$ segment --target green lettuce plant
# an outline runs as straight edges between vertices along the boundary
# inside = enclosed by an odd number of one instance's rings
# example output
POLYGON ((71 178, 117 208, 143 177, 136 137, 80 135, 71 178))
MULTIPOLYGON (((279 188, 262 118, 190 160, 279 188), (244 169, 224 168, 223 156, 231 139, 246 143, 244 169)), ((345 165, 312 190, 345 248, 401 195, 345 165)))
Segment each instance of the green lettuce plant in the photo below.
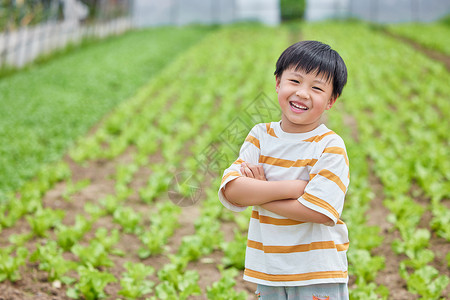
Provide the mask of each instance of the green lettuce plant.
POLYGON ((76 269, 77 265, 74 261, 67 260, 62 257, 63 249, 58 247, 58 244, 52 240, 43 245, 38 245, 37 249, 31 254, 30 259, 31 262, 39 262, 39 269, 48 272, 48 279, 51 283, 56 280, 59 280, 65 283, 70 283, 74 279, 64 276, 68 271, 76 269))
POLYGON ((13 247, 6 247, 4 248, 0 248, 0 282, 7 280, 14 282, 21 279, 21 276, 19 271, 19 267, 25 264, 27 258, 29 254, 28 250, 24 247, 18 247, 15 251, 15 255, 13 255, 14 249, 13 247))
POLYGON ((123 273, 120 280, 120 284, 122 288, 118 293, 123 296, 127 299, 137 299, 151 292, 155 282, 146 279, 155 272, 154 268, 150 266, 147 266, 142 263, 125 262, 124 267, 127 271, 123 273))
POLYGON ((74 299, 78 299, 83 296, 87 300, 94 300, 108 297, 104 291, 104 288, 110 283, 118 281, 112 274, 106 272, 102 272, 96 269, 90 265, 87 266, 80 266, 76 269, 79 277, 79 281, 75 284, 73 288, 69 288, 67 291, 67 296, 74 299))

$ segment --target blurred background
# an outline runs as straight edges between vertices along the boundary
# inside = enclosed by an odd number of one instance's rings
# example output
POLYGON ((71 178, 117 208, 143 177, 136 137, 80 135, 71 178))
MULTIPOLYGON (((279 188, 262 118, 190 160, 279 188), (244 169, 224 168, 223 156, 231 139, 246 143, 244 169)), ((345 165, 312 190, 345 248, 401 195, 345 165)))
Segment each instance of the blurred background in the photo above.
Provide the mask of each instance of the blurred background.
POLYGON ((450 1, 444 0, 310 0, 174 0, 167 1, 146 0, 0 0, 0 66, 10 66, 21 67, 37 57, 68 45, 80 43, 83 39, 96 38, 122 33, 131 28, 172 25, 181 26, 191 24, 226 24, 245 21, 254 21, 269 25, 278 25, 281 21, 301 19, 308 21, 319 21, 327 19, 360 19, 376 23, 431 22, 441 18, 450 12, 450 1))
POLYGON ((64 0, 0 0, 0 299, 64 299, 80 285, 84 264, 80 250, 97 260, 96 265, 118 280, 108 285, 105 292, 113 297, 130 277, 123 272, 122 262, 144 263, 157 269, 138 294, 153 293, 157 299, 206 299, 178 297, 187 286, 208 295, 209 299, 250 299, 255 287, 242 280, 246 236, 251 210, 239 215, 228 211, 216 200, 222 172, 236 157, 242 142, 254 124, 276 121, 279 114, 273 72, 276 60, 286 47, 301 39, 327 42, 343 56, 349 71, 348 84, 326 121, 345 141, 352 172, 343 217, 349 229, 351 245, 348 252, 350 299, 414 300, 419 299, 450 299, 450 97, 450 0, 64 0), (86 245, 97 246, 97 229, 109 230, 114 239, 101 253, 86 245), (36 261, 24 257, 30 253, 43 256, 36 261), (61 285, 65 273, 75 281, 61 285), (145 287, 155 283, 154 293, 145 287), (158 297, 170 292, 173 297, 158 297), (222 293, 245 293, 241 296, 222 293))

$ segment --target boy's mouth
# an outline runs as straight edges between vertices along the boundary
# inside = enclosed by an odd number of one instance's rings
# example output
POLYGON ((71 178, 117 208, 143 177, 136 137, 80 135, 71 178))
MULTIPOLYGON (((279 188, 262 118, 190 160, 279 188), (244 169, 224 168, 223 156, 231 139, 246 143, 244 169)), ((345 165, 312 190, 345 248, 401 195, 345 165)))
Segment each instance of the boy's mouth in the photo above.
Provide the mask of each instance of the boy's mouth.
POLYGON ((298 110, 302 110, 305 111, 309 109, 309 108, 304 105, 297 102, 290 101, 289 104, 290 102, 291 107, 298 110))

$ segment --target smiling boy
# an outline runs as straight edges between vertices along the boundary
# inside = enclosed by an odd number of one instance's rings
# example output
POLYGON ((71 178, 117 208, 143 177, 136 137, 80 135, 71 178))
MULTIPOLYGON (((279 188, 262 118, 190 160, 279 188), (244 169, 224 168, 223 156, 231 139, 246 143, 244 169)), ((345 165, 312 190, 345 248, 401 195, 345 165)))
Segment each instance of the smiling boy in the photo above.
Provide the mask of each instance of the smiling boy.
POLYGON ((338 53, 325 44, 315 41, 302 41, 287 48, 278 59, 275 72, 278 100, 281 110, 281 121, 255 125, 243 144, 238 158, 224 173, 218 196, 224 206, 234 211, 242 211, 248 206, 253 206, 252 216, 250 220, 245 262, 244 279, 257 284, 257 294, 262 299, 348 299, 348 278, 346 253, 349 245, 347 227, 340 219, 349 182, 349 166, 344 141, 321 122, 322 113, 333 106, 347 81, 347 70, 344 62, 338 53))

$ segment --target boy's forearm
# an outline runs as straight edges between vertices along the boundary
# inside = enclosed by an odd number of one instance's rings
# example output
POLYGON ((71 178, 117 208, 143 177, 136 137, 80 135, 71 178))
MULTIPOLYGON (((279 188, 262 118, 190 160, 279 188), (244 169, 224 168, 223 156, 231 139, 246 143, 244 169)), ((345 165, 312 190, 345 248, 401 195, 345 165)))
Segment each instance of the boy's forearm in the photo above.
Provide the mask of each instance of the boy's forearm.
POLYGON ((308 208, 302 204, 296 199, 287 199, 280 201, 275 201, 263 204, 261 207, 284 217, 294 220, 304 222, 321 223, 319 224, 331 225, 335 223, 328 217, 323 214, 308 208))
POLYGON ((308 181, 296 180, 270 181, 265 181, 247 177, 239 177, 228 183, 223 191, 227 200, 235 204, 246 206, 260 205, 269 202, 284 199, 298 198, 304 193, 304 189, 308 181))

